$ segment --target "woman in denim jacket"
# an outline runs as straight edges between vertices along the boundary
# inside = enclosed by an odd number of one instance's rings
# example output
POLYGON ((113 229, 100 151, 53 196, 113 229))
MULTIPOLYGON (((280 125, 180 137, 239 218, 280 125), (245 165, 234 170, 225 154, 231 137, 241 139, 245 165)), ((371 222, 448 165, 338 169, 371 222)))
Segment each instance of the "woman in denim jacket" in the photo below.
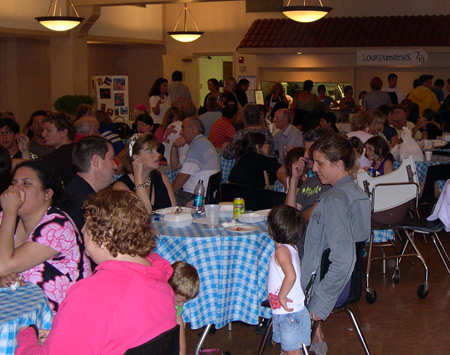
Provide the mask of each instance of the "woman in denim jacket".
MULTIPOLYGON (((333 187, 322 195, 309 221, 305 240, 304 255, 302 262, 302 286, 305 290, 314 272, 317 276, 312 285, 308 307, 312 319, 317 321, 326 319, 336 305, 343 299, 344 303, 348 296, 350 279, 356 259, 355 248, 355 243, 367 240, 370 235, 370 227, 371 207, 369 197, 354 182, 351 175, 356 163, 356 156, 348 140, 344 135, 332 134, 323 137, 314 143, 308 154, 314 158, 313 170, 324 185, 328 184, 333 187), (331 263, 328 270, 321 280, 321 260, 323 252, 330 248, 329 259, 331 263)), ((323 342, 321 331, 317 331, 315 341, 323 342)))

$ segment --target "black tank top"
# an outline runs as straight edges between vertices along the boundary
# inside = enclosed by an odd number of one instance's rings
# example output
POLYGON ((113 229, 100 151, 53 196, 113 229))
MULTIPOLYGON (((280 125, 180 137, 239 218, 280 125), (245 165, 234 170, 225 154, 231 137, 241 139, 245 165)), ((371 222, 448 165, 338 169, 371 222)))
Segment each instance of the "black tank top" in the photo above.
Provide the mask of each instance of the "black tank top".
MULTIPOLYGON (((155 194, 155 200, 153 206, 152 204, 152 209, 155 210, 170 207, 172 206, 168 192, 162 178, 161 173, 154 169, 150 174, 152 182, 151 181, 150 189, 149 198, 151 202, 152 196, 152 191, 154 186, 155 194)), ((131 191, 135 191, 134 190, 135 185, 128 175, 129 174, 123 174, 118 180, 125 184, 131 191)))

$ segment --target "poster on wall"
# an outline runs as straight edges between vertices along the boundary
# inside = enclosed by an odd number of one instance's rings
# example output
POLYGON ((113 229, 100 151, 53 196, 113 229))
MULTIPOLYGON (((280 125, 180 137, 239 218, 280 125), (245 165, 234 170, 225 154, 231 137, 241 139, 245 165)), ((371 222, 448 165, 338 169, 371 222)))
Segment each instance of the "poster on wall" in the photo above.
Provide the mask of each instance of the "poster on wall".
POLYGON ((128 121, 129 117, 129 107, 128 84, 128 76, 123 76, 108 75, 104 76, 92 76, 92 83, 95 96, 95 103, 96 109, 104 111, 111 117, 112 121, 128 121))

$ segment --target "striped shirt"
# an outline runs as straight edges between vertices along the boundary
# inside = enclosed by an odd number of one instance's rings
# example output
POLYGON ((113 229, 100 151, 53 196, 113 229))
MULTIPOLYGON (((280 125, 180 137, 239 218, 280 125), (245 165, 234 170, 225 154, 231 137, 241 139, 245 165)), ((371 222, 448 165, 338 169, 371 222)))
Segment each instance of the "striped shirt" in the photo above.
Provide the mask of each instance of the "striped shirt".
POLYGON ((230 142, 235 134, 235 130, 231 123, 229 119, 223 116, 215 122, 212 126, 208 137, 214 147, 222 147, 222 144, 226 142, 230 142))

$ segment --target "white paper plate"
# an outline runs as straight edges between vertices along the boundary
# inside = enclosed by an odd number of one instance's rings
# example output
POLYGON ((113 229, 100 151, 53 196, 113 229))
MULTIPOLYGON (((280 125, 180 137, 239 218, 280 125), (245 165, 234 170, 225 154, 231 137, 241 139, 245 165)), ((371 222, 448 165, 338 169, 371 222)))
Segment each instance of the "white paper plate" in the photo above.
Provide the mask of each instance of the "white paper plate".
MULTIPOLYGON (((156 215, 157 214, 160 215, 164 215, 171 212, 175 212, 177 208, 178 207, 169 207, 167 208, 159 209, 154 211, 156 215)), ((195 213, 194 209, 187 207, 180 207, 182 211, 183 212, 195 213)))
POLYGON ((226 228, 226 230, 233 232, 245 233, 257 230, 258 228, 254 226, 250 225, 239 225, 235 226, 231 226, 226 228))
POLYGON ((264 221, 266 218, 266 216, 260 214, 254 213, 246 213, 238 216, 238 220, 241 222, 246 223, 258 223, 264 221))
POLYGON ((262 215, 266 217, 267 217, 269 213, 272 210, 270 209, 266 209, 257 211, 253 212, 256 214, 262 215))

